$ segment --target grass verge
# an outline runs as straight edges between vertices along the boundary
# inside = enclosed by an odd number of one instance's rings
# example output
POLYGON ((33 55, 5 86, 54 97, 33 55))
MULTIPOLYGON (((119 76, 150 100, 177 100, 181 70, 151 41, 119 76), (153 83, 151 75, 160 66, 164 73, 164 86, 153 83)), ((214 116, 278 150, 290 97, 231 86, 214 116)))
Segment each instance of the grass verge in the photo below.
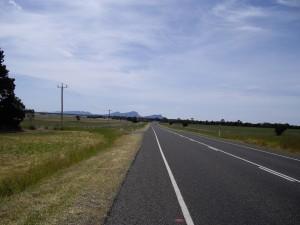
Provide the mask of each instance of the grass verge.
MULTIPOLYGON (((0 198, 14 194, 25 190, 29 186, 35 184, 42 179, 49 176, 53 174, 59 170, 66 168, 72 165, 90 157, 94 155, 98 152, 110 146, 113 142, 119 135, 117 131, 110 129, 99 129, 92 132, 97 132, 98 135, 94 135, 95 138, 99 137, 99 140, 104 140, 96 142, 92 146, 87 145, 83 147, 79 148, 70 149, 58 152, 53 152, 49 155, 40 160, 36 163, 31 163, 28 169, 17 170, 7 173, 5 177, 0 180, 0 198)), ((51 139, 47 136, 48 140, 47 144, 53 147, 53 142, 58 141, 56 140, 51 141, 51 139)), ((34 142, 30 144, 32 151, 36 150, 41 151, 40 149, 35 148, 34 142)), ((65 137, 72 138, 76 139, 78 134, 82 134, 79 132, 75 132, 76 136, 71 136, 65 135, 65 137)), ((45 151, 45 149, 40 145, 44 142, 39 142, 35 144, 45 151)), ((62 148, 67 147, 63 141, 62 148)), ((61 136, 69 132, 59 133, 61 136)), ((22 153, 24 155, 24 147, 22 153)), ((25 136, 25 138, 29 136, 25 136)))
POLYGON ((145 125, 144 123, 135 124, 125 121, 83 118, 79 121, 69 116, 65 118, 64 130, 58 130, 56 125, 60 121, 58 116, 46 116, 42 115, 37 117, 32 121, 25 120, 22 124, 23 128, 34 125, 35 130, 25 130, 24 132, 10 133, 0 133, 0 202, 7 197, 25 190, 29 187, 54 174, 58 171, 62 170, 89 158, 95 155, 99 152, 111 147, 115 140, 122 135, 129 133, 145 125))
POLYGON ((119 136, 111 146, 102 151, 97 152, 94 156, 59 171, 48 178, 42 180, 38 184, 31 186, 24 191, 10 196, 4 199, 0 204, 0 220, 2 224, 11 225, 40 225, 44 224, 61 225, 94 225, 102 223, 119 189, 121 183, 139 147, 143 135, 143 131, 119 136))

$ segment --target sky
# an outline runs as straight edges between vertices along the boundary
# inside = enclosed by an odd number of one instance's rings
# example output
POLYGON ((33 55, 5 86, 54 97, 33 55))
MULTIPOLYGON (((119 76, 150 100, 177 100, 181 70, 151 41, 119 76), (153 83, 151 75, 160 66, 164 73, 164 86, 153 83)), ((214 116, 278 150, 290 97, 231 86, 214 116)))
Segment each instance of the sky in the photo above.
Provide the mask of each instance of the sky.
POLYGON ((287 122, 293 124, 300 124, 300 0, 228 0, 222 1, 210 0, 48 0, 0 0, 0 47, 5 51, 5 63, 10 71, 10 76, 16 79, 16 93, 28 108, 32 108, 38 111, 56 111, 60 109, 60 93, 57 85, 62 82, 68 84, 65 94, 65 110, 81 110, 103 114, 109 109, 123 112, 135 110, 142 115, 161 114, 169 118, 191 118, 203 120, 216 120, 262 122, 287 122))

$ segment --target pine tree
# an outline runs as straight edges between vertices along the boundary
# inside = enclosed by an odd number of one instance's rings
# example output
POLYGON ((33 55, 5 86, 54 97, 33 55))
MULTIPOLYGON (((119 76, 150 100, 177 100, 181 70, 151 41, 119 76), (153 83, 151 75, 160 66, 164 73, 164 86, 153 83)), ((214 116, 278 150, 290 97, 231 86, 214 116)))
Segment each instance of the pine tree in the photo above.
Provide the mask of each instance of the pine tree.
POLYGON ((9 78, 9 72, 4 64, 4 51, 0 49, 0 129, 19 129, 20 125, 20 122, 24 119, 25 115, 25 107, 24 105, 18 97, 16 97, 14 92, 15 88, 14 80, 13 78, 9 78))

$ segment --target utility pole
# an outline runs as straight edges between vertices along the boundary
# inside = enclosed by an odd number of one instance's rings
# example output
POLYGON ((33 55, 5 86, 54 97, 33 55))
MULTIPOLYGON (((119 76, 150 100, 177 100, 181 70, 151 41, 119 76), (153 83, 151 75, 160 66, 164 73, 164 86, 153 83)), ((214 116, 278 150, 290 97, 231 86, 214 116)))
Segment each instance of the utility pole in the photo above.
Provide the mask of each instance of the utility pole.
POLYGON ((110 114, 111 110, 110 108, 108 111, 109 112, 108 117, 109 118, 110 118, 110 114))
POLYGON ((68 86, 62 83, 60 84, 62 85, 59 85, 56 87, 61 89, 61 129, 63 129, 63 93, 64 89, 68 87, 68 86))

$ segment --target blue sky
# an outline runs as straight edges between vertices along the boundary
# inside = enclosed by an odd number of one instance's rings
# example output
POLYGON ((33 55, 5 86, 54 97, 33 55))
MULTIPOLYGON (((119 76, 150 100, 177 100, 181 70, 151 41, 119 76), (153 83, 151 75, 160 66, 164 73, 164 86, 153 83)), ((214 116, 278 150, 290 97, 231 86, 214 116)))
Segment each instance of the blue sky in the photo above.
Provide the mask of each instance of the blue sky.
POLYGON ((115 111, 128 111, 135 110, 144 115, 160 113, 170 118, 193 118, 205 120, 238 120, 256 122, 287 122, 300 125, 300 0, 228 0, 222 1, 210 0, 48 0, 0 0, 0 47, 5 51, 7 64, 11 76, 16 78, 16 91, 27 107, 40 111, 56 111, 60 108, 58 83, 63 82, 70 86, 65 93, 65 110, 84 110, 96 113, 106 113, 109 108, 115 111))

